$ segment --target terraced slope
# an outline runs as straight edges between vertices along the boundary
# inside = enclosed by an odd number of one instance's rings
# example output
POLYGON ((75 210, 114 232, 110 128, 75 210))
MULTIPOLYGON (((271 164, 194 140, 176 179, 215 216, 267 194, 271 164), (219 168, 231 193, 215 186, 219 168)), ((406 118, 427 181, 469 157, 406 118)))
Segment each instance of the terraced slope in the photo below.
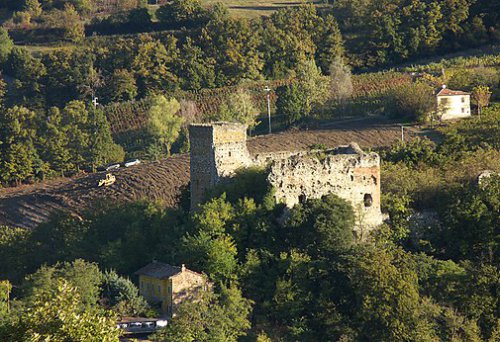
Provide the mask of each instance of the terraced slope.
MULTIPOLYGON (((55 212, 66 209, 76 215, 81 215, 85 209, 98 207, 104 201, 121 202, 145 199, 162 201, 167 206, 176 206, 183 188, 187 186, 189 181, 189 155, 177 155, 160 161, 144 163, 133 167, 120 169, 113 172, 117 180, 115 184, 104 188, 98 188, 97 184, 103 173, 80 175, 76 177, 53 180, 43 183, 0 190, 0 224, 28 228, 32 228, 45 221, 55 212)), ((388 145, 400 138, 400 127, 394 125, 369 121, 340 123, 327 130, 293 131, 248 139, 248 147, 251 153, 306 149, 313 144, 324 144, 329 148, 355 141, 363 148, 367 148, 388 145)))

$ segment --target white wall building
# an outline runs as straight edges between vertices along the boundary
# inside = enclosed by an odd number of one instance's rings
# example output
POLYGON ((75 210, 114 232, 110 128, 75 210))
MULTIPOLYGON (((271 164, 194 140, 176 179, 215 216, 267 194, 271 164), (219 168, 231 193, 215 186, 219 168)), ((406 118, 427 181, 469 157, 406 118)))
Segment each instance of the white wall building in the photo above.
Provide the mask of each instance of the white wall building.
POLYGON ((443 86, 443 88, 438 92, 436 96, 437 102, 437 107, 441 112, 441 121, 447 120, 464 118, 471 116, 470 99, 470 93, 459 91, 451 90, 443 86))

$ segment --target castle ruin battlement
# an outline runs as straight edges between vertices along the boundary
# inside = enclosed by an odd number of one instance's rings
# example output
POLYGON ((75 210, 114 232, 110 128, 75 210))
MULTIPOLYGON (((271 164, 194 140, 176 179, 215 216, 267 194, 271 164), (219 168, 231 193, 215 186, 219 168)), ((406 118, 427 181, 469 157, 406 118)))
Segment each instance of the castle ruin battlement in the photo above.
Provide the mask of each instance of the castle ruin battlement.
POLYGON ((209 124, 197 124, 189 126, 190 142, 191 208, 194 209, 203 199, 208 190, 223 180, 231 177, 239 169, 252 166, 268 166, 270 170, 267 179, 275 190, 276 201, 283 203, 289 208, 309 198, 320 198, 325 195, 332 193, 350 202, 355 210, 358 229, 380 225, 383 220, 380 208, 380 159, 377 153, 364 153, 356 143, 325 151, 287 151, 257 154, 252 156, 247 149, 246 125, 234 123, 217 122, 209 124))

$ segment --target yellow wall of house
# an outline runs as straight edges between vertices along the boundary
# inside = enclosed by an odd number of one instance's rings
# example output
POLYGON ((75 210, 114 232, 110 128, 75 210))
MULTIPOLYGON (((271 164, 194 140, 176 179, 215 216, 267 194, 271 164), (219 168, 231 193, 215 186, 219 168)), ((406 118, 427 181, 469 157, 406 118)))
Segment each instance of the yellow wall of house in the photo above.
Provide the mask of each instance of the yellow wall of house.
POLYGON ((156 303, 161 302, 161 308, 163 312, 169 312, 172 302, 171 280, 167 279, 159 279, 141 275, 139 277, 139 284, 140 294, 148 301, 152 303, 156 303))

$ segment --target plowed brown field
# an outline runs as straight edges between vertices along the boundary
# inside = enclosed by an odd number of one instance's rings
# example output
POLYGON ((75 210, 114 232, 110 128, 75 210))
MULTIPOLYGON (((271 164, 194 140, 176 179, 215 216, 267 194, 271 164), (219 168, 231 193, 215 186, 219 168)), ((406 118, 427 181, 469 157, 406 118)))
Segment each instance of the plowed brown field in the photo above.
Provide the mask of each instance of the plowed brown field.
MULTIPOLYGON (((122 168, 113 172, 117 181, 109 187, 97 188, 97 182, 105 173, 85 174, 70 178, 57 179, 35 184, 0 190, 0 225, 6 225, 27 228, 32 228, 45 221, 54 213, 61 210, 67 210, 76 215, 81 215, 84 210, 97 206, 103 201, 115 203, 144 199, 161 201, 168 206, 176 206, 182 190, 189 182, 189 155, 184 154, 153 162, 147 162, 128 168, 122 168)), ((389 145, 400 138, 400 127, 375 120, 366 120, 353 122, 337 123, 323 130, 291 131, 265 136, 250 138, 247 145, 251 153, 306 149, 313 144, 324 144, 329 148, 355 141, 363 148, 368 148, 389 145)), ((408 138, 416 134, 409 133, 408 138)))

